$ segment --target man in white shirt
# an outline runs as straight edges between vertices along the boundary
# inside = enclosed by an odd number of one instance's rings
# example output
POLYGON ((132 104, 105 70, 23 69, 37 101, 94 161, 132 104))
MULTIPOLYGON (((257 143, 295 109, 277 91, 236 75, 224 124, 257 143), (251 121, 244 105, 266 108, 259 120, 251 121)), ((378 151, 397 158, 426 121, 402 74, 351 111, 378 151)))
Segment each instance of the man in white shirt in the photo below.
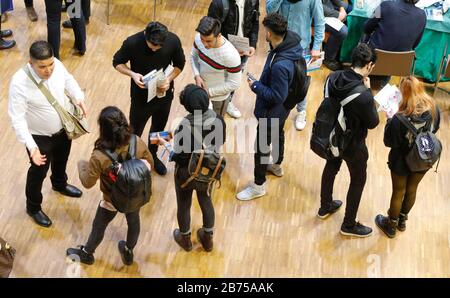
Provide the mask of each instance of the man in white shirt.
MULTIPOLYGON (((242 70, 244 70, 247 60, 255 54, 259 30, 259 0, 212 0, 208 10, 208 16, 221 20, 221 34, 228 39, 228 34, 236 35, 240 37, 247 37, 249 40, 249 52, 239 52, 241 59, 241 64, 242 70)), ((237 107, 233 103, 232 97, 227 109, 227 113, 234 118, 241 118, 241 113, 237 107)))
POLYGON ((226 111, 232 92, 236 90, 240 85, 241 81, 241 61, 239 53, 233 45, 225 38, 220 34, 221 26, 220 20, 205 16, 201 20, 196 30, 198 33, 195 38, 194 45, 191 52, 191 64, 195 77, 196 84, 206 90, 212 103, 215 112, 223 117, 226 111))
POLYGON ((86 117, 86 108, 84 102, 84 95, 74 77, 70 74, 59 60, 54 57, 51 45, 45 41, 35 41, 30 48, 30 60, 28 64, 16 72, 11 80, 9 92, 9 106, 8 111, 18 140, 25 145, 30 158, 30 167, 28 171, 26 185, 27 213, 38 224, 47 228, 53 223, 41 209, 42 197, 41 189, 48 170, 51 164, 52 173, 51 178, 53 189, 64 195, 74 197, 80 197, 83 193, 74 186, 67 184, 66 166, 71 146, 71 142, 64 131, 60 117, 46 97, 28 75, 29 74, 33 77, 37 84, 43 84, 63 108, 69 109, 70 103, 65 96, 65 90, 70 95, 86 117))

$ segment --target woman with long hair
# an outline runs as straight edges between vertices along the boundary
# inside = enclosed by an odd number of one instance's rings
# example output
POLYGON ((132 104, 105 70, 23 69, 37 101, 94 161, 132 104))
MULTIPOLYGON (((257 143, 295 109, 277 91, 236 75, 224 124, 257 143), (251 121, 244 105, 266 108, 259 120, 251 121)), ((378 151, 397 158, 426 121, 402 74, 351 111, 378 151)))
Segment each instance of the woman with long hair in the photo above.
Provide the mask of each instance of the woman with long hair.
POLYGON ((387 122, 384 135, 384 142, 386 146, 391 148, 388 160, 388 165, 391 172, 392 185, 393 189, 388 216, 377 215, 375 221, 378 227, 390 238, 395 237, 396 229, 402 231, 406 231, 406 222, 409 213, 415 202, 417 189, 420 182, 427 171, 417 172, 410 171, 405 159, 412 146, 414 139, 413 135, 400 118, 404 117, 420 131, 431 131, 434 133, 439 129, 440 117, 440 113, 434 102, 433 98, 426 93, 422 83, 418 79, 413 76, 409 76, 402 79, 400 83, 400 90, 402 97, 399 107, 399 111, 387 122))
MULTIPOLYGON (((132 130, 125 116, 121 110, 113 106, 108 106, 103 109, 100 114, 98 119, 98 123, 100 130, 100 135, 95 143, 95 147, 89 161, 81 160, 78 163, 79 177, 84 187, 89 188, 93 187, 100 178, 100 189, 103 194, 103 198, 100 202, 96 212, 91 233, 85 245, 81 245, 76 248, 71 248, 67 249, 67 255, 73 257, 73 255, 78 256, 81 262, 89 265, 94 263, 94 252, 103 239, 106 228, 116 215, 117 211, 111 202, 110 191, 110 173, 112 162, 104 151, 114 152, 125 160, 130 146, 131 138, 136 138, 136 151, 135 158, 142 160, 149 170, 152 168, 153 162, 152 156, 149 151, 146 144, 138 137, 132 134, 132 130)), ((128 226, 127 239, 118 242, 118 247, 122 260, 125 265, 131 265, 133 262, 133 249, 137 242, 140 231, 140 224, 139 209, 137 211, 125 214, 128 226)))

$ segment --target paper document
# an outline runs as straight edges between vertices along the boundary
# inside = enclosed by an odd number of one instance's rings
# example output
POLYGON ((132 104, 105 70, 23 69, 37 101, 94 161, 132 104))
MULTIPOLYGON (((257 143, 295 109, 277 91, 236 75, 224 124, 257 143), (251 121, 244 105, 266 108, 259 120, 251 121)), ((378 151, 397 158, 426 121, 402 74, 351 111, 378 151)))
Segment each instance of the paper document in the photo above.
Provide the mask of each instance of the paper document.
POLYGON ((320 68, 322 65, 324 58, 325 53, 323 52, 320 53, 320 58, 312 62, 311 61, 311 55, 309 54, 304 56, 305 60, 307 64, 307 72, 309 72, 320 69, 320 68))
POLYGON ((341 29, 344 25, 343 21, 342 23, 338 18, 329 17, 325 17, 325 23, 337 31, 340 31, 341 29))
POLYGON ((236 49, 240 52, 248 53, 249 51, 250 46, 249 45, 249 39, 246 37, 242 37, 230 34, 228 36, 228 40, 233 44, 236 49))
POLYGON ((432 9, 428 8, 424 10, 426 14, 427 19, 430 20, 438 21, 442 21, 444 20, 443 16, 443 12, 442 9, 432 9))
POLYGON ((376 101, 379 105, 379 110, 385 111, 388 117, 388 118, 392 118, 398 110, 400 102, 402 98, 401 94, 398 88, 394 85, 387 84, 384 88, 380 90, 376 96, 374 97, 376 101))
POLYGON ((159 80, 164 79, 164 74, 162 70, 162 69, 158 70, 154 70, 149 73, 143 77, 143 81, 145 85, 148 90, 148 95, 147 102, 151 101, 157 94, 157 84, 159 80))
POLYGON ((174 68, 170 63, 164 71, 164 74, 165 78, 168 78, 172 73, 174 70, 174 68))
POLYGON ((442 1, 440 0, 419 0, 415 5, 415 6, 423 9, 432 5, 435 3, 442 1))

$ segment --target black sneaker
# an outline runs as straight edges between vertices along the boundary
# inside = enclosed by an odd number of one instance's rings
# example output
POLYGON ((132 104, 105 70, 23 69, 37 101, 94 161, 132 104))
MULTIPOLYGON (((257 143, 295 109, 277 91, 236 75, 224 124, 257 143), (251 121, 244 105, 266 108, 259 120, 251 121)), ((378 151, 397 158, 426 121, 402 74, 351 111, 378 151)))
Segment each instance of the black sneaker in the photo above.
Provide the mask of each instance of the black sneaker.
POLYGON ((330 208, 326 209, 320 208, 317 214, 317 216, 321 219, 325 219, 331 215, 332 214, 339 210, 339 209, 342 205, 343 204, 342 201, 338 200, 333 200, 331 204, 330 208))
POLYGON ((362 238, 371 236, 372 232, 372 228, 365 226, 358 222, 357 221, 355 225, 351 227, 347 227, 343 225, 342 224, 340 232, 342 235, 349 236, 353 236, 362 238))
POLYGON ((131 265, 133 262, 133 251, 126 246, 126 241, 123 240, 118 242, 118 249, 120 253, 122 261, 125 265, 131 265))
POLYGON ((163 164, 161 160, 156 157, 154 157, 154 167, 156 172, 160 175, 166 175, 167 171, 167 169, 165 165, 163 164))
POLYGON ((92 265, 95 261, 94 255, 88 253, 83 250, 84 246, 81 245, 76 248, 68 248, 66 251, 66 255, 73 261, 80 261, 80 262, 88 265, 92 265))

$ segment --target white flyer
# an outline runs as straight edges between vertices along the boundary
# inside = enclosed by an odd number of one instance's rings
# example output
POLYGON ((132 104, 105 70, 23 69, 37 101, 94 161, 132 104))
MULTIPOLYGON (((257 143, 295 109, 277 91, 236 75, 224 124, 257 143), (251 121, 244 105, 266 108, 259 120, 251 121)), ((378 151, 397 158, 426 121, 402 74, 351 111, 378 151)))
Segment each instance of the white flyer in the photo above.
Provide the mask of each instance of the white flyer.
POLYGON ((164 74, 162 69, 158 70, 154 70, 143 77, 143 81, 145 85, 148 90, 148 95, 147 102, 151 101, 157 94, 157 85, 158 81, 164 78, 164 74))
POLYGON ((233 44, 236 49, 240 52, 248 53, 250 49, 249 43, 249 39, 246 37, 242 37, 230 34, 228 36, 228 40, 233 44))
POLYGON ((398 88, 394 85, 387 84, 384 88, 379 91, 378 94, 374 97, 376 101, 379 105, 379 111, 381 110, 386 112, 388 118, 392 118, 397 111, 398 111, 400 102, 402 98, 401 94, 398 88))
POLYGON ((340 31, 341 29, 344 25, 343 21, 342 23, 338 18, 329 17, 325 17, 325 23, 337 31, 340 31))

